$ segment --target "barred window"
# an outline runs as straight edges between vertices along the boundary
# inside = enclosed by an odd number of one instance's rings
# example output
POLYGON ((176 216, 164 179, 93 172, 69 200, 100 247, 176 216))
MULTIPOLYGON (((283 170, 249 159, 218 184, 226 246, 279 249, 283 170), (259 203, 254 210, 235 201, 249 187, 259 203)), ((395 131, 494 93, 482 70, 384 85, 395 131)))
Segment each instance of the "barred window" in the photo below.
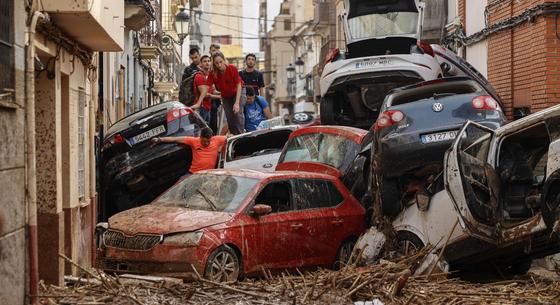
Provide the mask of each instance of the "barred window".
POLYGON ((78 95, 77 114, 78 112, 78 194, 80 202, 84 202, 86 198, 85 197, 85 115, 86 99, 86 95, 84 90, 80 88, 78 95))
POLYGON ((14 86, 14 57, 13 44, 14 36, 13 32, 14 20, 13 21, 14 0, 1 0, 0 5, 0 28, 0 94, 13 90, 14 86))

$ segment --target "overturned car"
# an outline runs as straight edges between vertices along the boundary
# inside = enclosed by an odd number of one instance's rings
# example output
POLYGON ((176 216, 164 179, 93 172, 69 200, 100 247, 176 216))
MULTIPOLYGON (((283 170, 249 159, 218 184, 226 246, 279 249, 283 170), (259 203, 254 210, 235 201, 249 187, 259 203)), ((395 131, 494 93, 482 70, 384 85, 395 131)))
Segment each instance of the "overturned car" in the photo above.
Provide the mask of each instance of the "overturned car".
POLYGON ((443 173, 423 192, 418 192, 401 214, 392 222, 398 238, 418 248, 429 243, 444 248, 443 258, 454 268, 462 269, 478 264, 489 263, 500 270, 515 273, 527 272, 532 259, 560 251, 558 233, 560 226, 560 106, 554 106, 493 130, 480 124, 470 121, 464 125, 445 156, 443 173))

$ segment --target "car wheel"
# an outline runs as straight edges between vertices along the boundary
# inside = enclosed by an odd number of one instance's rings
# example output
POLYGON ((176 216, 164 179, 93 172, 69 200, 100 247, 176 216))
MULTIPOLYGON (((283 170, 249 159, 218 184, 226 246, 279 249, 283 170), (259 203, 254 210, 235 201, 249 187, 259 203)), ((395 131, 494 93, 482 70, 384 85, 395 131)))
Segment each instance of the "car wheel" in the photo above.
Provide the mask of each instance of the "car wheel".
POLYGON ((210 256, 206 265, 205 272, 205 277, 210 280, 217 282, 228 282, 235 281, 239 278, 240 274, 240 260, 237 254, 231 247, 224 245, 215 250, 210 256))
POLYGON ((324 97, 323 99, 322 97, 320 104, 321 124, 326 125, 336 125, 336 115, 335 110, 334 99, 331 97, 324 97))
POLYGON ((541 199, 541 209, 544 221, 549 229, 553 230, 556 220, 560 219, 560 191, 558 191, 560 187, 560 173, 555 173, 548 179, 556 179, 553 183, 549 184, 549 186, 545 187, 544 194, 541 199))
POLYGON ((379 188, 381 203, 381 207, 383 215, 392 217, 397 215, 402 209, 401 196, 397 179, 381 178, 381 183, 379 188))
POLYGON ((411 232, 407 231, 399 231, 396 236, 397 244, 398 249, 402 255, 407 256, 413 255, 419 251, 424 248, 424 244, 420 238, 415 234, 411 232))
POLYGON ((356 239, 352 238, 350 238, 343 242, 339 248, 337 253, 336 260, 334 265, 334 269, 337 270, 341 269, 343 267, 352 263, 351 261, 352 255, 353 250, 356 243, 356 239))
POLYGON ((532 265, 532 259, 525 259, 523 260, 515 261, 510 264, 504 265, 499 263, 495 265, 496 271, 502 276, 508 278, 514 276, 521 275, 525 275, 530 269, 532 265))

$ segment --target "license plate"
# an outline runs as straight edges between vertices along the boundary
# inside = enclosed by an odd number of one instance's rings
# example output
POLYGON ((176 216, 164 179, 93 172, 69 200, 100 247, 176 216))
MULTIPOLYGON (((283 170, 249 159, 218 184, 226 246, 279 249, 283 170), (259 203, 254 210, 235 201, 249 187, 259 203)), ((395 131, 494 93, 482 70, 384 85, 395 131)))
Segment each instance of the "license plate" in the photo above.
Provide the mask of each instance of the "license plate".
POLYGON ((392 64, 392 63, 391 59, 383 58, 379 58, 381 59, 364 60, 364 61, 357 62, 355 67, 358 69, 363 68, 373 67, 377 66, 388 65, 392 64))
POLYGON ((429 143, 446 141, 453 140, 457 137, 458 131, 448 131, 444 132, 441 132, 422 135, 421 134, 421 139, 422 143, 426 144, 429 143))
POLYGON ((155 136, 165 132, 165 126, 164 128, 163 124, 152 129, 130 138, 129 142, 130 141, 132 145, 145 141, 155 136))

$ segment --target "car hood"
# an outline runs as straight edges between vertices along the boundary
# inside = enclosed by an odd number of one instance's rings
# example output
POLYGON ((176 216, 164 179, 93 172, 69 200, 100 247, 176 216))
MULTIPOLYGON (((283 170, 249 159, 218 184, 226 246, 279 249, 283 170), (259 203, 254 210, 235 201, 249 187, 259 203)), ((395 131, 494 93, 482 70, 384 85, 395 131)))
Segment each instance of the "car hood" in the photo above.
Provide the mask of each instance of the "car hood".
POLYGON ((140 233, 159 234, 168 234, 178 232, 182 232, 195 231, 207 227, 229 221, 233 218, 233 214, 229 213, 187 209, 179 207, 171 207, 153 204, 149 204, 140 207, 121 212, 113 216, 109 219, 109 228, 120 231, 128 235, 132 235, 140 233))

